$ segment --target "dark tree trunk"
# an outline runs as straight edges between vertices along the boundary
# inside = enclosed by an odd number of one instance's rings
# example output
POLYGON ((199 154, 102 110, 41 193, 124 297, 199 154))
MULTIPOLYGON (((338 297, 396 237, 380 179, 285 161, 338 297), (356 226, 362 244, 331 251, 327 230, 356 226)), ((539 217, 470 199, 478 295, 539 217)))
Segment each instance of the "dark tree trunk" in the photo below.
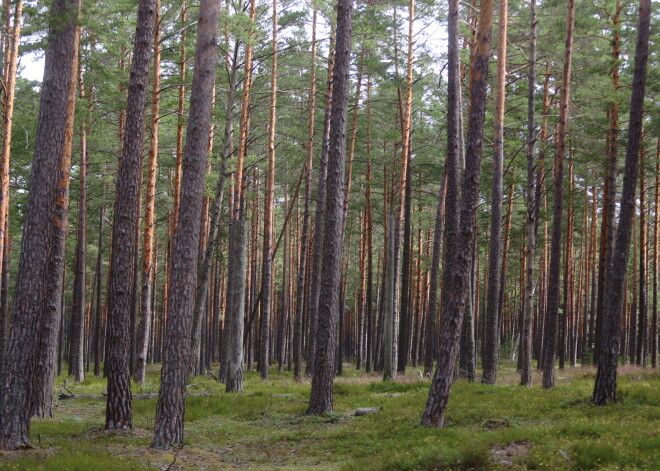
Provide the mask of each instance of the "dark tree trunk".
MULTIPOLYGON (((425 410, 422 417, 422 424, 442 427, 456 364, 466 299, 471 276, 476 229, 476 217, 481 169, 482 146, 492 22, 493 0, 482 0, 474 62, 471 72, 471 81, 472 85, 466 151, 466 163, 460 212, 460 223, 457 229, 457 242, 451 257, 452 263, 444 268, 449 272, 449 291, 446 296, 447 306, 443 307, 442 336, 437 368, 434 376, 425 410)), ((450 22, 458 21, 452 16, 458 13, 457 2, 451 0, 450 9, 450 22)), ((449 37, 451 42, 456 33, 450 29, 449 37)), ((449 147, 458 145, 447 140, 449 147)))
POLYGON ((532 385, 532 320, 534 305, 535 283, 535 266, 537 223, 537 209, 540 202, 536 197, 537 190, 536 171, 537 161, 536 156, 535 101, 536 73, 536 41, 537 37, 536 26, 536 0, 530 0, 530 42, 528 62, 528 89, 527 154, 527 183, 525 196, 526 206, 525 235, 525 265, 526 269, 521 338, 521 377, 520 384, 528 387, 532 385))
POLYGON ((321 277, 324 234, 324 219, 326 200, 326 185, 328 158, 328 146, 330 127, 330 121, 332 109, 333 80, 335 59, 334 54, 334 30, 331 30, 331 44, 328 59, 328 74, 326 94, 326 101, 320 163, 316 196, 316 204, 312 251, 311 283, 307 308, 309 323, 306 376, 313 376, 315 365, 318 319, 319 295, 321 287, 321 277))
POLYGON ((393 355, 393 323, 395 299, 394 300, 395 288, 395 224, 394 213, 390 211, 387 217, 387 231, 386 244, 385 267, 385 278, 383 300, 383 381, 391 380, 394 374, 393 355))
POLYGON ((620 338, 619 333, 621 310, 623 303, 626 274, 635 204, 636 184, 642 133, 643 105, 645 92, 651 7, 651 0, 640 0, 639 18, 636 51, 635 55, 626 156, 626 162, 619 218, 614 249, 606 278, 606 290, 608 297, 605 307, 600 356, 592 400, 593 404, 600 405, 616 401, 617 371, 620 338))
POLYGON ((109 294, 106 368, 108 377, 106 419, 105 429, 123 429, 132 427, 132 414, 129 360, 130 338, 129 325, 132 303, 134 265, 137 261, 137 242, 136 233, 138 225, 136 206, 140 193, 140 177, 142 173, 142 151, 144 131, 144 118, 151 60, 156 0, 140 0, 139 4, 131 72, 129 81, 126 120, 122 150, 117 177, 114 216, 109 294))
POLYGON ((340 306, 339 302, 343 248, 341 243, 343 239, 341 232, 344 196, 344 163, 346 152, 346 125, 347 117, 353 6, 352 0, 339 0, 337 8, 337 34, 333 80, 332 111, 329 140, 324 227, 323 257, 318 308, 318 335, 316 347, 315 364, 308 410, 307 414, 320 414, 333 411, 333 383, 335 368, 337 341, 337 324, 340 306))
POLYGON ((499 305, 502 301, 500 297, 500 279, 502 243, 502 201, 503 191, 502 187, 504 150, 504 112, 506 93, 505 87, 506 80, 507 35, 508 17, 508 0, 500 0, 499 6, 497 64, 497 77, 495 107, 493 174, 490 228, 491 226, 490 241, 487 303, 485 315, 484 348, 482 355, 482 365, 483 369, 482 384, 495 384, 497 379, 497 371, 499 360, 499 305))
POLYGON ((93 344, 94 348, 94 375, 98 376, 102 373, 100 368, 102 352, 102 336, 101 336, 103 320, 102 291, 103 267, 102 263, 103 247, 103 234, 105 211, 105 206, 103 203, 100 209, 98 232, 99 232, 98 243, 98 250, 96 264, 96 306, 94 332, 93 344))
POLYGON ((60 180, 60 168, 64 155, 66 126, 70 85, 75 79, 72 66, 76 56, 76 26, 79 7, 79 1, 56 0, 51 7, 52 26, 49 33, 43 82, 41 88, 41 97, 25 222, 23 228, 22 248, 14 298, 14 319, 6 346, 2 371, 2 395, 0 415, 0 449, 14 449, 29 444, 29 433, 33 384, 37 365, 38 344, 41 330, 50 326, 45 325, 49 317, 44 311, 47 292, 46 280, 56 211, 56 200, 57 186, 60 180))
POLYGON ((566 149, 566 139, 568 120, 568 107, 570 96, 571 64, 572 58, 575 0, 568 0, 566 23, 565 51, 562 80, 559 124, 557 132, 557 146, 554 164, 554 186, 553 219, 551 248, 547 295, 547 306, 544 329, 543 358, 543 388, 550 388, 554 386, 554 377, 555 359, 557 347, 557 323, 559 306, 560 286, 561 248, 563 211, 564 161, 566 149))
POLYGON ((186 388, 189 369, 191 331, 197 270, 204 182, 207 166, 215 74, 217 58, 217 39, 219 3, 211 0, 202 0, 199 13, 194 72, 192 84, 188 125, 187 129, 178 224, 174 242, 168 306, 169 317, 164 338, 163 363, 161 374, 161 385, 156 413, 154 436, 152 444, 153 448, 167 448, 183 444, 183 428, 186 388))

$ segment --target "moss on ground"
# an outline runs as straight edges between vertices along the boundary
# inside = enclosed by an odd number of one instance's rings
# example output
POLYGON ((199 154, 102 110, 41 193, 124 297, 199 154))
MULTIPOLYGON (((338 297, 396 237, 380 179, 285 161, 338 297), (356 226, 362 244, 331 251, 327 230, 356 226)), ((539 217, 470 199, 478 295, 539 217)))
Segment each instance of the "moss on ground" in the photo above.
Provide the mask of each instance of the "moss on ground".
MULTIPOLYGON (((368 470, 520 469, 556 470, 621 469, 660 470, 660 371, 630 368, 621 371, 619 403, 602 408, 590 405, 589 398, 594 380, 594 370, 576 367, 557 372, 558 386, 548 391, 537 386, 527 389, 516 385, 517 377, 513 368, 503 368, 500 375, 503 384, 488 386, 458 381, 454 386, 444 430, 419 426, 430 383, 415 370, 393 382, 381 382, 379 375, 358 374, 347 365, 345 375, 335 381, 335 412, 319 417, 305 416, 310 382, 295 383, 290 372, 271 372, 269 381, 261 381, 255 372, 247 372, 244 393, 226 394, 223 387, 211 378, 195 378, 190 387, 186 415, 186 444, 180 449, 166 452, 149 449, 156 405, 156 399, 134 399, 134 430, 123 432, 102 431, 105 402, 102 398, 60 399, 53 418, 33 420, 31 433, 34 449, 0 454, 0 470, 54 470, 218 469, 267 470, 273 469, 368 470), (351 416, 357 407, 383 407, 382 411, 360 417, 351 416)), ((106 383, 100 378, 88 377, 81 385, 68 381, 65 387, 78 396, 100 396, 106 383)), ((158 367, 150 367, 145 387, 134 387, 134 395, 158 391, 158 367)), ((56 394, 64 383, 62 376, 57 380, 56 394)))

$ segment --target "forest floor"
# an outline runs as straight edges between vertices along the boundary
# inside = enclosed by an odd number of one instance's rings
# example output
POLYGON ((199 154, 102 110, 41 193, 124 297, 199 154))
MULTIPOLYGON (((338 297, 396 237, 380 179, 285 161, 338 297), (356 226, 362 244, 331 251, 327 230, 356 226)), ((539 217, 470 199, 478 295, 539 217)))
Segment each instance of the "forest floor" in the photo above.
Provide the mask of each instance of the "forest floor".
MULTIPOLYGON (((90 376, 80 385, 67 380, 65 388, 80 398, 59 399, 54 418, 33 420, 31 430, 32 449, 0 454, 0 470, 108 470, 119 471, 141 469, 179 470, 214 469, 269 470, 280 469, 355 470, 524 469, 635 469, 660 470, 660 370, 621 367, 618 404, 597 408, 589 402, 596 372, 591 368, 574 367, 556 371, 557 386, 549 391, 540 388, 540 375, 535 374, 533 389, 517 386, 518 376, 513 367, 502 366, 496 387, 458 380, 453 387, 445 429, 433 429, 419 425, 431 380, 422 378, 417 368, 391 382, 382 383, 380 375, 359 373, 347 365, 342 376, 335 380, 335 412, 319 417, 305 416, 311 382, 295 383, 290 372, 271 370, 269 381, 261 381, 257 373, 247 372, 244 393, 226 394, 223 387, 211 378, 197 377, 190 384, 186 415, 185 446, 172 452, 149 449, 157 399, 134 399, 134 430, 122 432, 103 431, 105 401, 100 397, 106 381, 90 376), (383 407, 379 412, 357 417, 353 414, 358 407, 383 407)), ((158 392, 158 367, 151 367, 146 387, 133 386, 133 394, 158 392)), ((57 377, 56 393, 65 382, 65 377, 57 377)))

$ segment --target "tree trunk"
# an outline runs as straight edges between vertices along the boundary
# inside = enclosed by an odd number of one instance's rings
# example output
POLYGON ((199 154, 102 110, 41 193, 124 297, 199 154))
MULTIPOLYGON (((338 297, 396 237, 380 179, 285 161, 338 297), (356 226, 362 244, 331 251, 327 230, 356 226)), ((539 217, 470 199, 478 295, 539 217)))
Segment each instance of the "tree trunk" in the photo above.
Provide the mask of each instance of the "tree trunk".
POLYGON ((508 0, 500 0, 499 9, 496 92, 494 122, 495 138, 494 136, 493 179, 491 209, 491 223, 487 303, 485 316, 484 343, 484 350, 482 354, 482 365, 483 369, 482 384, 495 384, 497 379, 497 371, 499 360, 499 326, 500 280, 502 240, 502 189, 504 146, 504 112, 506 93, 507 28, 508 24, 508 0))
POLYGON ((568 108, 570 97, 570 88, 574 22, 575 0, 568 0, 567 8, 565 46, 565 50, 562 81, 559 123, 557 133, 557 147, 554 165, 554 182, 555 190, 554 194, 552 236, 547 296, 547 306, 544 329, 543 360, 543 388, 549 388, 554 387, 554 376, 555 358, 557 347, 557 322, 559 306, 562 226, 563 212, 564 161, 566 149, 566 140, 568 120, 568 108))
POLYGON ((231 284, 233 292, 230 297, 232 305, 228 307, 226 315, 230 326, 230 333, 226 341, 231 342, 226 385, 226 392, 239 392, 243 390, 243 335, 246 280, 247 250, 247 222, 243 219, 233 219, 231 223, 231 234, 233 251, 229 255, 230 259, 228 276, 233 278, 231 284))
POLYGON ((653 264, 652 268, 653 274, 653 299, 651 333, 651 367, 657 368, 658 338, 658 241, 660 225, 660 138, 658 138, 656 155, 655 178, 654 213, 653 248, 653 264))
POLYGON ((346 128, 352 28, 353 4, 352 0, 339 0, 337 8, 337 37, 333 78, 332 113, 330 127, 326 190, 326 202, 324 218, 324 231, 323 258, 318 308, 318 335, 308 414, 320 414, 333 411, 333 383, 335 368, 337 341, 337 324, 340 308, 339 301, 343 250, 341 229, 344 197, 344 164, 346 153, 346 128))
POLYGON ((226 180, 226 169, 228 160, 232 153, 233 143, 233 136, 234 108, 236 93, 236 77, 238 66, 238 58, 239 42, 235 41, 229 73, 229 82, 225 112, 225 124, 223 138, 222 159, 218 171, 218 175, 211 213, 209 234, 203 260, 198 272, 197 285, 193 315, 193 322, 191 346, 191 377, 199 373, 199 360, 201 352, 201 318, 209 291, 211 267, 217 239, 224 194, 224 188, 226 180))
MULTIPOLYGON (((70 343, 70 363, 69 367, 76 381, 80 382, 84 380, 84 344, 86 325, 85 319, 86 315, 86 267, 87 203, 87 184, 86 180, 88 160, 87 137, 91 131, 89 117, 81 133, 81 138, 79 182, 80 186, 78 228, 72 306, 71 329, 72 337, 70 343)), ((79 67, 79 90, 80 98, 84 99, 83 71, 79 67)))
POLYGON ((525 196, 526 208, 525 231, 525 261, 526 269, 522 327, 521 336, 521 376, 520 385, 531 387, 532 383, 532 321, 534 305, 535 283, 535 270, 534 272, 536 249, 537 223, 537 208, 540 203, 536 198, 537 188, 536 165, 537 167, 536 150, 535 106, 536 70, 536 43, 537 37, 536 22, 536 0, 530 0, 530 42, 528 62, 528 100, 527 129, 527 184, 525 196))
POLYGON ((324 219, 326 200, 326 185, 328 158, 328 146, 332 106, 334 63, 334 29, 331 29, 330 45, 328 58, 326 100, 321 155, 316 198, 316 204, 312 259, 311 282, 307 307, 309 321, 308 344, 306 376, 313 376, 315 365, 318 324, 318 313, 321 284, 322 265, 324 234, 324 219))
POLYGON ((394 374, 393 355, 393 327, 394 307, 395 301, 394 297, 395 285, 394 267, 395 263, 394 257, 395 235, 395 218, 394 213, 390 211, 387 218, 387 229, 385 265, 385 279, 383 303, 383 320, 384 324, 383 343, 384 347, 383 362, 383 381, 391 380, 394 374))
POLYGON ((616 401, 617 369, 619 350, 619 331, 621 308, 623 303, 624 291, 633 217, 635 210, 635 196, 642 131, 643 105, 645 92, 651 7, 651 0, 640 0, 639 17, 636 51, 635 55, 626 156, 626 162, 619 218, 614 249, 607 273, 606 282, 606 290, 608 298, 605 308, 600 356, 592 400, 593 404, 600 405, 616 401))
POLYGON ((293 352, 294 370, 294 377, 296 381, 301 381, 302 367, 303 318, 305 310, 305 284, 307 268, 307 257, 309 249, 309 228, 311 193, 313 157, 315 126, 316 80, 316 65, 317 43, 316 39, 317 11, 314 8, 312 24, 312 43, 310 73, 309 111, 308 124, 307 157, 305 171, 305 193, 300 245, 300 256, 299 260, 296 290, 296 311, 293 352))
MULTIPOLYGON (((460 222, 457 232, 457 241, 452 257, 452 263, 444 268, 449 272, 450 282, 446 309, 444 310, 442 336, 437 367, 429 393, 429 397, 422 418, 422 424, 442 427, 456 364, 466 299, 471 276, 476 229, 476 214, 480 181, 483 132, 486 98, 489 55, 491 36, 493 0, 483 0, 481 6, 474 63, 470 73, 472 86, 466 152, 466 163, 460 212, 460 222)), ((456 26, 458 9, 456 0, 451 0, 450 9, 450 21, 456 26)), ((457 47, 456 29, 449 32, 451 48, 457 47)), ((448 141, 449 147, 457 146, 457 142, 453 143, 448 141)))
POLYGON ((204 0, 200 3, 194 70, 191 92, 189 117, 187 129, 178 223, 174 242, 168 306, 169 317, 166 329, 161 376, 161 385, 156 413, 154 436, 152 447, 164 449, 183 444, 183 424, 186 390, 189 368, 191 331, 197 270, 204 182, 207 167, 217 52, 217 36, 219 12, 219 3, 211 0, 204 0))
POLYGON ((37 129, 25 221, 23 229, 22 247, 14 299, 14 317, 3 360, 2 381, 3 388, 0 415, 0 449, 15 449, 28 444, 33 386, 37 366, 41 330, 54 327, 45 324, 50 321, 45 309, 47 290, 47 277, 56 211, 57 186, 60 182, 60 169, 65 156, 65 148, 70 87, 75 78, 73 66, 76 56, 78 1, 56 0, 51 7, 51 17, 59 21, 53 21, 49 34, 37 129))
POLYGON ((139 183, 142 170, 142 150, 144 130, 144 111, 148 86, 156 8, 155 0, 140 0, 139 5, 132 64, 128 88, 128 104, 122 151, 117 177, 112 245, 108 316, 108 338, 107 359, 108 389, 105 429, 123 429, 132 427, 132 414, 129 362, 129 321, 132 301, 133 265, 136 261, 137 249, 136 233, 138 222, 136 206, 140 191, 139 183))
POLYGON ((271 73, 271 88, 268 141, 267 145, 268 153, 268 172, 266 176, 266 190, 264 202, 264 227, 262 269, 262 294, 260 320, 260 350, 259 367, 262 379, 268 379, 270 328, 271 306, 271 299, 273 279, 272 269, 273 261, 273 249, 272 244, 274 220, 273 210, 274 198, 275 156, 275 137, 277 90, 277 0, 273 0, 272 37, 272 45, 273 49, 271 73))
POLYGON ((646 237, 647 229, 646 221, 645 194, 646 190, 645 185, 644 150, 642 147, 639 158, 640 174, 640 195, 639 199, 640 203, 639 232, 639 289, 637 346, 636 352, 632 352, 635 356, 635 363, 639 366, 645 366, 647 349, 646 335, 647 327, 647 300, 648 296, 647 287, 647 273, 648 257, 646 237))

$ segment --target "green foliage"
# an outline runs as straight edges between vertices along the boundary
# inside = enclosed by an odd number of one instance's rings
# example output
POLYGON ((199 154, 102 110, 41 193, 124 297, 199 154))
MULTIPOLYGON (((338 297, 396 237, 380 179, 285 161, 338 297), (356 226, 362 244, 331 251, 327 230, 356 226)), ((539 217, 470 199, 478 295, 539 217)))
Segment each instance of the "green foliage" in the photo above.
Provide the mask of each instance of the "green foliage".
MULTIPOLYGON (((335 412, 321 416, 305 416, 310 382, 295 383, 290 372, 271 371, 270 379, 262 383, 257 372, 247 371, 244 393, 226 394, 222 385, 209 378, 196 377, 188 388, 185 447, 177 451, 164 452, 149 450, 156 399, 133 399, 135 430, 122 432, 103 432, 104 399, 61 399, 54 418, 33 420, 32 441, 36 449, 0 457, 0 469, 52 470, 99 469, 147 469, 151 465, 162 469, 175 461, 193 469, 221 469, 228 464, 247 470, 295 469, 390 470, 470 470, 511 468, 548 470, 563 469, 653 469, 660 460, 660 409, 657 396, 660 380, 659 372, 650 370, 620 376, 621 402, 602 408, 590 405, 589 398, 594 379, 593 372, 576 369, 564 370, 556 388, 549 390, 516 386, 517 376, 512 366, 501 369, 502 384, 492 386, 456 381, 452 392, 445 429, 435 429, 418 425, 428 392, 429 381, 416 381, 418 370, 394 381, 382 382, 379 375, 358 374, 347 365, 346 376, 335 379, 335 412), (359 417, 352 416, 357 407, 383 407, 382 411, 359 417)), ((76 395, 98 395, 103 389, 104 379, 91 377, 82 384, 67 384, 76 395)), ((134 394, 157 391, 158 370, 149 368, 145 390, 134 387, 134 394)))

